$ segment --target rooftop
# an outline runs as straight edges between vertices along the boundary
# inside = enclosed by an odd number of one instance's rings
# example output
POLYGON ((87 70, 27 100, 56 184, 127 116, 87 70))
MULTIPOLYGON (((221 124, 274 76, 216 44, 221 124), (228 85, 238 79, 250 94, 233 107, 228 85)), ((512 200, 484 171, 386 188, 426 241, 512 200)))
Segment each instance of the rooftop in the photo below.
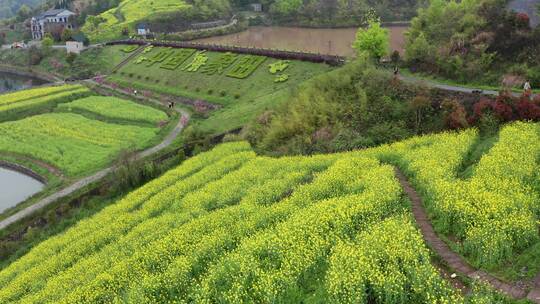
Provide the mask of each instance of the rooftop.
POLYGON ((35 17, 38 19, 42 19, 48 17, 54 17, 62 13, 66 12, 70 14, 74 14, 74 13, 66 9, 51 9, 35 17))

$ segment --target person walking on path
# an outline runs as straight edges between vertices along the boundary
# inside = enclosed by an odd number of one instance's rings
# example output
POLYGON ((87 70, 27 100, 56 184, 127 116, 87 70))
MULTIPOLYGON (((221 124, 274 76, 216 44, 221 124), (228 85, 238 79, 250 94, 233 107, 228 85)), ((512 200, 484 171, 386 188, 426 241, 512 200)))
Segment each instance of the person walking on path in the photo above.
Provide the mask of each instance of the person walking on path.
POLYGON ((532 88, 529 80, 527 80, 524 85, 524 94, 529 97, 530 97, 532 92, 532 88))

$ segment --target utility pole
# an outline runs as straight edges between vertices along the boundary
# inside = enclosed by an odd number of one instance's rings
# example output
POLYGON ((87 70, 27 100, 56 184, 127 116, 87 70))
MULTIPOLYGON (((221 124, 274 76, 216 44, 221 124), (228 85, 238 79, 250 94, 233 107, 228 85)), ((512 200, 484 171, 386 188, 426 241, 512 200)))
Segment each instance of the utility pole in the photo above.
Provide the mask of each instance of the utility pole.
POLYGON ((328 54, 332 54, 332 42, 330 39, 328 42, 328 54))

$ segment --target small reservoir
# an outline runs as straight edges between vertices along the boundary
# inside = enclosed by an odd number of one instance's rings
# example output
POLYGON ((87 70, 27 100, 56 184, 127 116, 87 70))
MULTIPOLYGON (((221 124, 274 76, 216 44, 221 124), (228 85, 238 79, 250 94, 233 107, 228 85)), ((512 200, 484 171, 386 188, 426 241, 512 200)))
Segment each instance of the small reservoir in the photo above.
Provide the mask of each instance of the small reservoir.
POLYGON ((45 186, 43 183, 31 177, 13 170, 0 167, 0 213, 10 208, 27 199, 33 195, 41 191, 45 186))
POLYGON ((39 86, 47 83, 46 81, 37 78, 19 75, 7 72, 0 71, 0 94, 12 91, 20 90, 29 88, 35 86, 39 86))

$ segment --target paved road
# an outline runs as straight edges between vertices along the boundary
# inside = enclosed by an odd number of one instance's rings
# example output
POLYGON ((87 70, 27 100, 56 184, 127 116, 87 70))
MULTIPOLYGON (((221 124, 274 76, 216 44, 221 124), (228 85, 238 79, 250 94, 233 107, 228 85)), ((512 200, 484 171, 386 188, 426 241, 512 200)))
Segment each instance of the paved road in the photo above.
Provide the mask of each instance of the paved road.
MULTIPOLYGON (((101 46, 103 44, 92 44, 88 46, 83 48, 83 50, 84 50, 101 46)), ((64 45, 53 45, 52 48, 57 49, 64 49, 67 47, 64 45)), ((42 46, 40 41, 36 41, 34 42, 29 44, 28 46, 34 45, 38 47, 42 46)), ((1 50, 2 49, 11 49, 11 44, 0 45, 1 50)))
MULTIPOLYGON (((100 44, 91 44, 93 45, 89 45, 83 48, 82 51, 93 48, 100 46, 102 45, 100 44)), ((52 48, 57 49, 66 49, 66 45, 53 45, 52 48)))
MULTIPOLYGON (((110 173, 117 167, 113 166, 108 168, 107 168, 100 171, 91 176, 84 178, 65 188, 16 213, 0 222, 0 230, 22 219, 47 206, 58 200, 67 196, 83 188, 88 185, 101 180, 110 173)), ((134 159, 140 159, 156 153, 170 146, 172 143, 184 128, 189 120, 189 114, 180 109, 176 109, 181 115, 179 122, 171 133, 158 145, 140 152, 135 155, 134 159)))
MULTIPOLYGON (((480 92, 485 95, 498 96, 500 92, 492 90, 486 90, 471 88, 450 85, 442 84, 435 81, 425 79, 412 76, 407 76, 399 75, 399 79, 405 82, 416 84, 423 83, 430 87, 436 88, 447 91, 472 94, 480 92)), ((513 95, 517 97, 521 96, 521 93, 512 92, 513 95)))

